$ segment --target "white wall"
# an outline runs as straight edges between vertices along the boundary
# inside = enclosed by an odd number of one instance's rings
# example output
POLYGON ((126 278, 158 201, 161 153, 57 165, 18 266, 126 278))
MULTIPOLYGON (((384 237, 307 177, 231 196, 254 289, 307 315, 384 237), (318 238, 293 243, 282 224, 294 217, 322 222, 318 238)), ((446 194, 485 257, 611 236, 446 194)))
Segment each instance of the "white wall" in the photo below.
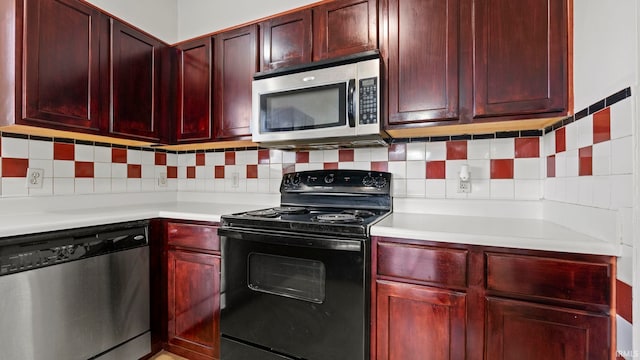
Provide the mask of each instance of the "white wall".
POLYGON ((177 4, 175 0, 86 0, 86 1, 139 28, 170 44, 177 42, 178 26, 177 4))
MULTIPOLYGON (((201 35, 259 19, 268 16, 305 5, 317 2, 319 0, 242 0, 222 1, 200 0, 177 0, 178 14, 178 31, 177 35, 178 41, 189 39, 201 35)), ((109 2, 109 0, 99 0, 105 2, 109 2)))

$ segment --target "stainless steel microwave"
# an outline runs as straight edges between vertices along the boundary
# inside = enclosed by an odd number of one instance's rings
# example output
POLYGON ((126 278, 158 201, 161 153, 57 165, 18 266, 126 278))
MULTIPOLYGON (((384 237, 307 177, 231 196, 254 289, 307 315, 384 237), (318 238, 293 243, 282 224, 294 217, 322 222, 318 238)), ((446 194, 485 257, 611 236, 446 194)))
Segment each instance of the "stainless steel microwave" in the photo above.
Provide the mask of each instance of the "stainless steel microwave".
POLYGON ((329 148, 341 146, 359 146, 386 145, 381 125, 381 100, 380 60, 376 53, 345 60, 336 64, 317 64, 311 68, 307 67, 268 74, 264 76, 259 73, 254 78, 252 89, 252 118, 251 123, 252 141, 268 147, 283 148, 329 148))

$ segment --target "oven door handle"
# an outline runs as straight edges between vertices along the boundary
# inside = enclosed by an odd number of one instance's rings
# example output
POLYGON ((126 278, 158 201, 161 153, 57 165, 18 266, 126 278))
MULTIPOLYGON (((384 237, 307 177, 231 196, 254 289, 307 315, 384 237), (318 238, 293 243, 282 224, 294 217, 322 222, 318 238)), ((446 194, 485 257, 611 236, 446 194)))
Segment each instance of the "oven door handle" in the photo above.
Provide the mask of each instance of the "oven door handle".
POLYGON ((234 228, 218 228, 218 235, 222 237, 222 242, 226 238, 236 240, 252 241, 277 245, 295 246, 313 248, 343 251, 352 251, 356 252, 361 251, 364 244, 364 239, 343 239, 339 238, 304 234, 294 235, 283 232, 268 232, 234 228))

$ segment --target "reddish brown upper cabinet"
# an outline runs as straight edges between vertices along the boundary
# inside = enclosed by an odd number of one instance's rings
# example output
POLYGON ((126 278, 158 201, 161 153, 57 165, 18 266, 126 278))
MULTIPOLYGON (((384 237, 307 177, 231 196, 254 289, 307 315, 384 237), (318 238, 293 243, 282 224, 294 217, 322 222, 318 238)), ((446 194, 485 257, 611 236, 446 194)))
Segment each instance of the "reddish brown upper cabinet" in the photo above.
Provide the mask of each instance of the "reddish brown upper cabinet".
POLYGON ((459 0, 430 1, 418 0, 381 0, 381 21, 388 24, 388 32, 381 42, 381 50, 383 57, 387 57, 388 121, 390 125, 459 120, 459 30, 460 25, 459 0))
POLYGON ((176 139, 178 143, 186 142, 207 141, 211 140, 213 136, 212 107, 212 45, 214 38, 207 37, 178 45, 178 83, 177 88, 178 102, 178 115, 176 127, 176 139))
POLYGON ((216 40, 214 61, 215 65, 214 82, 214 127, 216 139, 225 139, 246 137, 250 135, 251 104, 253 75, 258 69, 258 58, 257 25, 250 25, 216 35, 216 40))
POLYGON ((377 12, 377 0, 339 0, 320 5, 313 8, 313 61, 332 58, 356 53, 369 50, 377 49, 378 45, 377 12))
POLYGON ((568 42, 568 17, 567 0, 524 0, 520 1, 500 0, 473 0, 473 7, 473 105, 473 118, 534 114, 563 115, 567 110, 568 42))
POLYGON ((311 10, 308 9, 290 13, 270 19, 260 23, 261 44, 260 51, 261 71, 265 71, 287 66, 307 63, 311 61, 312 45, 312 33, 311 10))
MULTIPOLYGON (((108 88, 101 87, 101 83, 108 85, 108 18, 86 4, 72 0, 24 0, 23 49, 23 62, 22 75, 24 79, 22 115, 15 121, 21 124, 97 133, 106 128, 109 106, 108 88)), ((19 91, 21 85, 18 71, 16 82, 19 91)), ((21 96, 18 90, 17 99, 21 96)))
POLYGON ((111 64, 112 77, 111 82, 112 112, 109 133, 119 136, 128 137, 151 141, 160 141, 161 112, 159 104, 161 100, 160 89, 161 76, 160 63, 162 45, 160 41, 142 33, 116 20, 111 20, 111 39, 112 43, 111 64))

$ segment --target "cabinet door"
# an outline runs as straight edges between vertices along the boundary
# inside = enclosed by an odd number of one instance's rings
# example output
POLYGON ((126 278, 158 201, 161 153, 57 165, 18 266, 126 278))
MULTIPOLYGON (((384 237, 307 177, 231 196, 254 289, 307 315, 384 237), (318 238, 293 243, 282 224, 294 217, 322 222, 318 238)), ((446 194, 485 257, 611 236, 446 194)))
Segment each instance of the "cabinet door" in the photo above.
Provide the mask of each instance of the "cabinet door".
POLYGON ((383 51, 388 57, 388 93, 389 125, 403 124, 416 122, 452 120, 458 118, 459 88, 458 66, 459 60, 459 43, 458 38, 460 17, 459 12, 459 0, 388 0, 388 43, 383 51))
POLYGON ((567 0, 474 0, 474 32, 473 36, 474 48, 473 70, 474 76, 474 117, 482 117, 518 114, 552 113, 557 112, 566 113, 567 93, 567 0))
POLYGON ((96 132, 106 128, 108 109, 108 93, 101 92, 100 82, 108 80, 108 63, 101 58, 108 46, 108 20, 96 10, 79 2, 71 0, 26 0, 25 4, 24 31, 24 103, 21 123, 74 130, 91 130, 96 132))
POLYGON ((313 61, 352 54, 377 48, 377 0, 340 0, 317 6, 313 8, 313 61))
POLYGON ((443 359, 465 359, 465 349, 466 296, 462 293, 416 285, 391 282, 377 281, 376 360, 421 360, 426 358, 434 360, 443 359))
POLYGON ((185 43, 179 46, 178 64, 179 68, 178 83, 178 104, 179 112, 176 130, 176 137, 178 142, 205 140, 211 140, 212 136, 211 96, 212 82, 212 46, 210 37, 185 43))
POLYGON ((574 359, 610 359, 609 340, 611 336, 610 320, 608 316, 590 313, 582 311, 527 303, 518 301, 489 298, 487 304, 486 359, 492 359, 496 360, 505 359, 534 360, 545 359, 569 360, 574 359))
POLYGON ((219 256, 171 250, 168 253, 168 265, 167 269, 168 279, 168 344, 215 358, 219 358, 220 275, 220 260, 219 256))
POLYGON ((312 41, 311 43, 311 10, 303 10, 270 19, 260 24, 261 38, 261 44, 260 48, 261 56, 261 70, 265 71, 287 66, 311 62, 312 41))
POLYGON ((215 115, 214 119, 215 139, 235 138, 250 135, 252 83, 254 73, 258 70, 257 49, 257 25, 252 25, 216 35, 215 67, 214 81, 215 85, 215 115))
POLYGON ((158 116, 157 105, 159 82, 159 68, 160 42, 144 34, 117 21, 112 20, 111 38, 112 44, 111 64, 112 68, 112 81, 111 85, 112 109, 110 129, 110 133, 155 141, 159 140, 158 131, 158 116))

